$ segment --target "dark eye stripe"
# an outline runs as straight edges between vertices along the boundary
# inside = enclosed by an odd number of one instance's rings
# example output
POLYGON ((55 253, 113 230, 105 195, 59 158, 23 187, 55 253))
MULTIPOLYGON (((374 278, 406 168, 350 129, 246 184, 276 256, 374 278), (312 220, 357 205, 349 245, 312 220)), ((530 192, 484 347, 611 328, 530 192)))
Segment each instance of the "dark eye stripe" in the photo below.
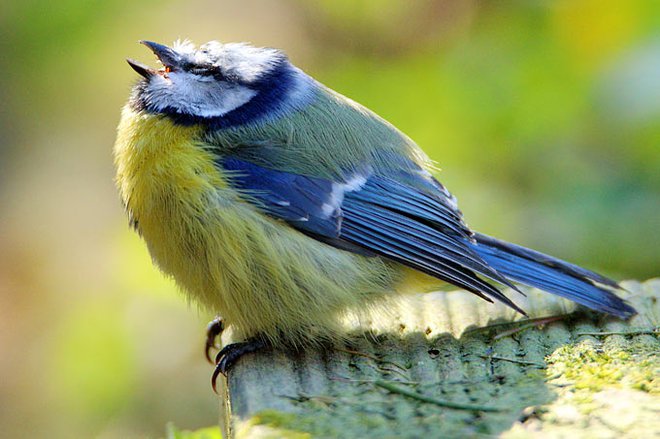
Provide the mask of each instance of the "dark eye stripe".
POLYGON ((205 66, 193 65, 188 66, 184 66, 184 70, 186 70, 193 74, 204 76, 213 76, 218 79, 224 79, 224 75, 221 71, 217 66, 209 65, 205 66))

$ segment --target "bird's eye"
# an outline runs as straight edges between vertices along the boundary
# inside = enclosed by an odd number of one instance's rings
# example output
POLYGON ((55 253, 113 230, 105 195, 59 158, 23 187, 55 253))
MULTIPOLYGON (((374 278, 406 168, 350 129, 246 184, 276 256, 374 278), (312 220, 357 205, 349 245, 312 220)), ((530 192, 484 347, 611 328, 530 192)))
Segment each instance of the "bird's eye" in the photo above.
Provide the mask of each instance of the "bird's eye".
POLYGON ((172 71, 171 67, 167 66, 165 66, 165 73, 170 73, 172 71))

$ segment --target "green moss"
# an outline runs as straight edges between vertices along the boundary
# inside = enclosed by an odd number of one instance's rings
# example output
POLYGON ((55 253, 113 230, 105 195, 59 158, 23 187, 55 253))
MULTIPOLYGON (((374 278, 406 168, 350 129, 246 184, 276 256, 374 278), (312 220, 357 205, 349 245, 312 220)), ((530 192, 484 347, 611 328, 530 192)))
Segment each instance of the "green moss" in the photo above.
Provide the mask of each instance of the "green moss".
POLYGON ((558 380, 570 383, 574 389, 597 392, 611 386, 640 390, 651 393, 658 393, 658 383, 654 378, 659 365, 657 353, 651 350, 651 346, 636 344, 618 346, 607 349, 601 349, 598 344, 589 339, 577 344, 562 346, 547 358, 548 365, 548 375, 558 380))
POLYGON ((253 417, 254 424, 267 425, 278 428, 285 428, 292 425, 295 421, 296 415, 289 413, 282 412, 275 410, 264 410, 253 417))
POLYGON ((657 418, 658 397, 659 389, 657 379, 660 362, 657 353, 657 341, 649 335, 633 339, 623 336, 616 335, 603 339, 586 338, 576 343, 562 345, 547 357, 546 382, 554 388, 555 398, 526 423, 515 424, 503 437, 507 438, 528 437, 531 431, 544 433, 551 437, 613 437, 625 431, 624 437, 648 437, 657 418))
POLYGON ((287 413, 275 410, 264 410, 256 414, 249 420, 240 424, 237 428, 236 438, 249 438, 257 436, 266 439, 272 438, 293 439, 309 439, 312 437, 309 432, 299 431, 305 424, 304 420, 293 413, 287 413))
POLYGON ((182 430, 178 430, 172 423, 169 423, 166 428, 166 439, 222 439, 220 428, 216 426, 212 427, 209 427, 193 431, 182 430))

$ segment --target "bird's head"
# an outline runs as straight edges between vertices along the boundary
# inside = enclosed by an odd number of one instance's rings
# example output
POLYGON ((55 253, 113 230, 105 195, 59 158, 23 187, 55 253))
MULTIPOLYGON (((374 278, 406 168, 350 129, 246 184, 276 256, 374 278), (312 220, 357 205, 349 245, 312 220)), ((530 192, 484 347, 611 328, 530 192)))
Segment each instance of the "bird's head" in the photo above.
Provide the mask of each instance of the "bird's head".
POLYGON ((222 44, 214 41, 205 44, 197 48, 189 42, 179 42, 170 47, 149 41, 140 42, 152 50, 162 65, 161 69, 153 69, 134 60, 127 60, 130 66, 143 77, 135 86, 132 101, 133 105, 152 113, 166 114, 185 121, 193 122, 204 120, 226 121, 225 126, 261 116, 265 113, 275 112, 284 105, 295 103, 288 101, 301 99, 305 94, 310 82, 308 77, 298 69, 292 66, 283 52, 269 48, 259 48, 241 43, 222 44))

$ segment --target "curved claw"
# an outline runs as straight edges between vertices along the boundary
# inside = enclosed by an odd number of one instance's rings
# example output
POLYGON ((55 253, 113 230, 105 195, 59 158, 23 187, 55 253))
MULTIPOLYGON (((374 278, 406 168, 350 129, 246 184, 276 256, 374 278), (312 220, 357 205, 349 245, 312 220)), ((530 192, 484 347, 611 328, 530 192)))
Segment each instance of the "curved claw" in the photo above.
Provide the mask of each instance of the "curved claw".
POLYGON ((218 390, 217 389, 217 379, 221 371, 219 367, 216 367, 212 375, 211 382, 214 393, 219 394, 218 390))
POLYGON ((220 374, 227 376, 229 370, 236 362, 240 358, 245 354, 257 351, 267 347, 268 345, 263 339, 254 338, 246 341, 230 344, 222 348, 216 356, 215 361, 216 366, 211 379, 212 388, 216 394, 217 392, 217 379, 220 374))
POLYGON ((223 332, 224 328, 224 323, 221 317, 217 316, 207 325, 206 335, 205 350, 205 357, 209 363, 214 364, 211 359, 210 354, 211 349, 217 348, 215 342, 217 337, 223 332))

